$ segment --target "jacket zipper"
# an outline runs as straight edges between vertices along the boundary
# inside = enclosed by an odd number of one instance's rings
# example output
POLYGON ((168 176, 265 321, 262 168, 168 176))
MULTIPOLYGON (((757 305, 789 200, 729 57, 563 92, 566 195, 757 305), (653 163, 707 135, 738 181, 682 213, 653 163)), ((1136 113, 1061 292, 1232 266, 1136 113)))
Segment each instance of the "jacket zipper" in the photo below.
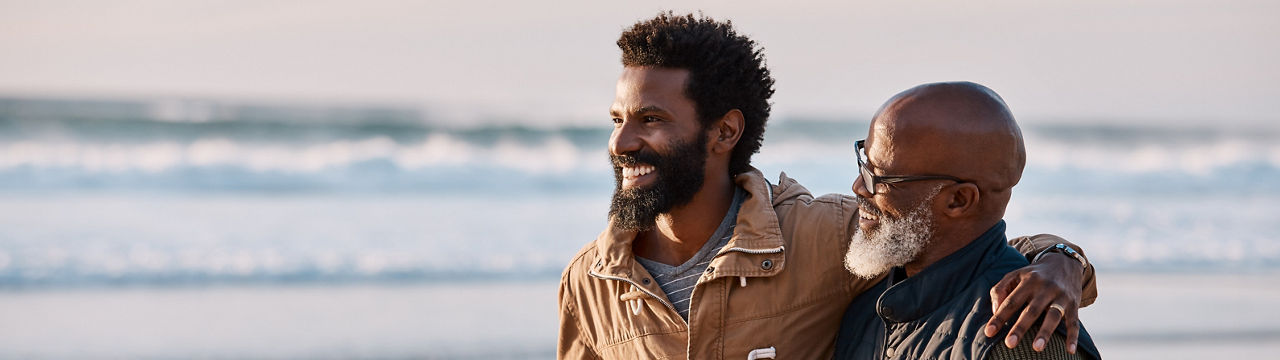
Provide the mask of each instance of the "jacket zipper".
POLYGON ((662 303, 669 309, 678 313, 674 306, 646 289, 642 286, 630 280, 625 278, 608 276, 595 273, 594 270, 589 270, 588 274, 594 277, 602 279, 615 280, 624 282, 634 286, 642 292, 652 297, 662 303))
POLYGON ((732 248, 726 249, 719 254, 724 254, 730 252, 736 251, 751 254, 775 254, 784 252, 785 247, 781 245, 775 248, 763 249, 748 249, 736 247, 732 248))

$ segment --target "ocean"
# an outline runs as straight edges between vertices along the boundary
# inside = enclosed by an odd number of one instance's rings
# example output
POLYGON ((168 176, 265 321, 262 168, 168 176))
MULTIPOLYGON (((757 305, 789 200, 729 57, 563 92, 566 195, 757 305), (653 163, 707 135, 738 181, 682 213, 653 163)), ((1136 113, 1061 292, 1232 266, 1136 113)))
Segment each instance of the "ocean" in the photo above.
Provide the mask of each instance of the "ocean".
MULTIPOLYGON (((605 154, 611 125, 603 116, 598 126, 531 124, 457 125, 410 107, 297 104, 284 105, 188 100, 139 101, 0 98, 0 320, 0 358, 554 358, 555 282, 570 256, 602 230, 614 181, 605 154)), ((1178 343, 1195 332, 1148 336, 1155 327, 1126 328, 1122 318, 1133 310, 1108 304, 1142 304, 1144 295, 1169 293, 1170 301, 1190 301, 1177 290, 1181 279, 1215 276, 1243 283, 1275 284, 1280 263, 1280 161, 1280 127, 1218 128, 1219 119, 1163 126, 1091 119, 1075 122, 1022 119, 1029 162, 1006 215, 1010 235, 1054 233, 1083 246, 1097 268, 1105 291, 1111 278, 1125 285, 1082 312, 1086 325, 1095 307, 1107 328, 1091 328, 1101 344, 1119 348, 1178 343)), ((851 143, 866 136, 867 117, 773 118, 754 164, 773 180, 784 171, 816 193, 848 193, 857 171, 851 143)), ((1187 305, 1263 310, 1264 314, 1209 329, 1229 345, 1243 337, 1257 349, 1274 349, 1280 340, 1277 311, 1233 303, 1253 290, 1252 301, 1275 300, 1276 292, 1243 286, 1187 305)))

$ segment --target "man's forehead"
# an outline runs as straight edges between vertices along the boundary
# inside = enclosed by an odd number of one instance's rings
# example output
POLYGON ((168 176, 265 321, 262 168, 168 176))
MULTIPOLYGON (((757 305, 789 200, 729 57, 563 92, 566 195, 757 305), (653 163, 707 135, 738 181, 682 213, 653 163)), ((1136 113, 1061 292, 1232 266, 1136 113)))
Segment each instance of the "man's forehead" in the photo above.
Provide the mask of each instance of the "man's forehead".
POLYGON ((689 76, 689 71, 685 69, 650 67, 625 67, 618 79, 617 88, 619 92, 626 90, 636 91, 649 90, 678 91, 683 91, 684 87, 689 76))
POLYGON ((892 145, 895 140, 896 134, 900 125, 896 123, 885 114, 881 113, 873 119, 866 140, 867 151, 870 152, 874 150, 879 151, 887 150, 886 148, 892 145))
POLYGON ((870 129, 869 138, 874 137, 879 141, 895 147, 933 137, 944 131, 935 120, 948 116, 934 111, 912 111, 908 109, 891 107, 884 109, 873 118, 870 129))
POLYGON ((928 135, 924 134, 919 127, 892 120, 891 118, 878 116, 873 121, 865 143, 869 163, 878 168, 897 168, 905 166, 909 167, 913 165, 910 160, 917 157, 918 141, 924 140, 928 135))
POLYGON ((680 103, 692 101, 685 94, 685 82, 688 76, 688 70, 680 69, 645 67, 626 67, 618 80, 615 99, 610 109, 611 113, 671 112, 680 103))

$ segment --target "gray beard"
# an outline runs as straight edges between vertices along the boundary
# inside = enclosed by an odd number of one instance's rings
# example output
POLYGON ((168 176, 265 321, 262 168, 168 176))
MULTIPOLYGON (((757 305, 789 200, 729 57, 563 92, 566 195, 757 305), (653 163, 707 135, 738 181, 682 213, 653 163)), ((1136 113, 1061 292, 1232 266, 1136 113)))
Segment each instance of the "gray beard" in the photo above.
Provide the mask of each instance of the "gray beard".
POLYGON ((880 224, 874 233, 868 234, 860 229, 852 235, 850 245, 844 261, 845 266, 851 273, 865 279, 872 279, 885 273, 894 267, 902 266, 916 259, 930 242, 935 232, 935 219, 928 207, 930 202, 937 193, 936 191, 901 218, 892 218, 882 212, 878 214, 880 224))

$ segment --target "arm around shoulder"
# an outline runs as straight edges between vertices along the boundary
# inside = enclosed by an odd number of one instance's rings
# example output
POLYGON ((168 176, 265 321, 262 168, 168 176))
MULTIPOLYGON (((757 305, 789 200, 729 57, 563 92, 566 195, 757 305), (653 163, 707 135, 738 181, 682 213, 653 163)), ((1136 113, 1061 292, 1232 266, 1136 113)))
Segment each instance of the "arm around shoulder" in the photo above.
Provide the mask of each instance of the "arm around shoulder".
MULTIPOLYGON (((1048 249, 1060 243, 1068 246, 1076 251, 1083 257, 1087 258, 1084 251, 1081 247, 1058 236, 1050 234, 1036 234, 1038 235, 1025 236, 1014 238, 1009 240, 1009 244, 1015 248, 1027 258, 1029 262, 1034 261, 1036 256, 1048 249)), ((1084 267, 1082 282, 1081 307, 1087 307, 1096 301, 1098 294, 1094 268, 1092 262, 1084 267)))

